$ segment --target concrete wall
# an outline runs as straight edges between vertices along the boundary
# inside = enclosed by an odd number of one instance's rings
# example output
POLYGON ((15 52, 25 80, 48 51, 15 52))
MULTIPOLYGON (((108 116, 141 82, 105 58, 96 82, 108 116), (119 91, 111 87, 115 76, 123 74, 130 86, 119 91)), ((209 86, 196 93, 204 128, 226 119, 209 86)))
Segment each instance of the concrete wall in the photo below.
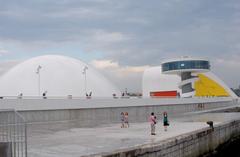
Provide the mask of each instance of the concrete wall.
POLYGON ((52 127, 67 127, 79 127, 94 126, 104 124, 115 123, 119 123, 120 119, 120 112, 129 112, 129 119, 130 123, 135 122, 146 122, 151 112, 155 112, 155 114, 161 116, 164 111, 168 111, 169 117, 174 117, 178 116, 183 113, 196 111, 200 111, 222 107, 230 106, 237 103, 230 98, 197 98, 175 99, 141 99, 137 98, 133 99, 121 98, 123 99, 0 99, 0 109, 16 109, 25 119, 29 123, 42 124, 46 123, 48 124, 53 122, 54 126, 48 125, 45 126, 52 127), (205 105, 198 105, 203 104, 205 105))
POLYGON ((131 106, 132 107, 137 106, 135 107, 142 106, 151 106, 184 104, 188 104, 192 103, 192 104, 216 102, 229 102, 233 100, 232 98, 228 97, 216 98, 218 97, 212 98, 176 98, 178 99, 170 98, 171 99, 163 98, 153 98, 155 99, 147 98, 120 98, 116 99, 110 98, 103 98, 83 99, 85 98, 79 99, 75 99, 57 98, 51 97, 47 99, 31 98, 30 96, 29 98, 23 99, 0 99, 0 109, 14 109, 19 111, 42 110, 40 111, 46 110, 50 110, 73 109, 87 109, 104 108, 127 107, 131 106))
POLYGON ((207 128, 203 129, 176 137, 168 139, 164 141, 135 147, 122 150, 110 153, 99 154, 95 155, 90 155, 93 156, 116 157, 129 157, 133 156, 146 157, 157 157, 161 156, 168 157, 197 157, 203 155, 216 149, 219 145, 223 144, 232 138, 240 136, 240 120, 236 120, 215 126, 213 131, 211 128, 207 128))
MULTIPOLYGON (((178 116, 183 113, 196 111, 200 111, 222 107, 234 105, 235 102, 229 99, 225 99, 221 98, 217 99, 213 98, 213 99, 207 98, 209 99, 141 99, 121 99, 113 100, 115 99, 83 100, 19 100, 18 104, 16 105, 11 102, 7 102, 9 106, 14 105, 25 119, 29 123, 35 123, 39 122, 44 123, 49 123, 53 122, 56 126, 58 122, 61 126, 71 127, 72 124, 74 127, 89 126, 95 126, 100 124, 117 123, 120 121, 120 112, 129 112, 129 122, 146 122, 151 112, 155 112, 155 114, 160 116, 165 111, 167 111, 170 117, 178 116), (200 106, 199 104, 205 104, 200 106)), ((1 102, 0 103, 1 108, 1 102)))

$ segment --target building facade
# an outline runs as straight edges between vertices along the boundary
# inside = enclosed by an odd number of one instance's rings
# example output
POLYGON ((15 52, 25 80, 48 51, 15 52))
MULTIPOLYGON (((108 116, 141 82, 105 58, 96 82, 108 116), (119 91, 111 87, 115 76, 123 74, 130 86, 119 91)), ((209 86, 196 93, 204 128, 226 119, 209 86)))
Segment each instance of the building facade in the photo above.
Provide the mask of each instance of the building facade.
POLYGON ((156 67, 152 67, 148 69, 146 69, 143 75, 142 88, 144 97, 237 97, 236 95, 224 82, 211 72, 210 62, 206 59, 198 58, 183 57, 183 58, 167 60, 162 62, 161 66, 156 67))

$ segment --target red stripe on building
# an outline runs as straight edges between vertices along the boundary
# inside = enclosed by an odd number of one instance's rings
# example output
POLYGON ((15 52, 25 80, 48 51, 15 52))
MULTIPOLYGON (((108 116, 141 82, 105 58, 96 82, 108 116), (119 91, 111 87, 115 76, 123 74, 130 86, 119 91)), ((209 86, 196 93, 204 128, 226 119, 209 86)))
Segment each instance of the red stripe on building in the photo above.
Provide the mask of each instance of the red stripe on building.
POLYGON ((150 92, 150 96, 153 97, 175 97, 173 98, 177 97, 177 91, 157 91, 153 92, 150 92))

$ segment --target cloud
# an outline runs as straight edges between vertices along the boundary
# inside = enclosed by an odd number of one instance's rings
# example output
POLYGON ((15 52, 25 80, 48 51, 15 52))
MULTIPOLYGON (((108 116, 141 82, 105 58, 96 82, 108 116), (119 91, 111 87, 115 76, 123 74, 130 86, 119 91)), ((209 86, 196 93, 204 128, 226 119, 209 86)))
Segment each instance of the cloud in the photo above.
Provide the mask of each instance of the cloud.
POLYGON ((212 0, 195 1, 189 0, 183 1, 179 0, 159 1, 155 0, 151 3, 141 0, 136 0, 130 1, 124 0, 120 1, 96 0, 80 0, 37 1, 26 0, 20 4, 15 0, 3 3, 0 7, 0 19, 2 23, 0 27, 0 40, 5 41, 13 41, 20 42, 27 50, 32 51, 32 47, 38 51, 42 49, 42 43, 45 43, 43 47, 58 49, 58 45, 72 45, 74 49, 80 49, 89 52, 98 51, 107 59, 118 60, 121 64, 128 65, 158 64, 159 60, 173 56, 192 55, 207 55, 212 57, 239 50, 238 44, 240 40, 239 17, 240 13, 237 0, 220 1, 212 0))
POLYGON ((230 56, 222 58, 217 58, 213 59, 211 63, 212 71, 218 76, 226 83, 227 83, 229 87, 235 88, 239 87, 240 83, 239 77, 240 79, 240 73, 238 72, 240 67, 240 61, 239 63, 240 57, 239 55, 230 55, 230 56))
POLYGON ((143 66, 123 66, 118 64, 120 63, 109 60, 94 60, 89 63, 97 69, 100 70, 103 74, 109 78, 109 80, 116 84, 119 88, 120 89, 123 91, 126 89, 124 88, 128 88, 129 91, 140 92, 141 90, 142 75, 145 69, 151 67, 147 65, 143 66))
POLYGON ((0 47, 0 56, 2 56, 9 53, 7 50, 0 47))
POLYGON ((50 1, 46 0, 38 1, 26 0, 21 3, 17 0, 3 2, 0 6, 0 18, 1 22, 0 31, 0 41, 2 46, 19 58, 45 54, 47 52, 55 52, 76 57, 81 57, 82 52, 87 56, 91 56, 88 60, 109 60, 100 64, 105 68, 114 69, 118 72, 115 79, 125 76, 125 72, 131 77, 140 76, 141 66, 155 65, 159 65, 163 59, 174 58, 187 55, 192 56, 208 57, 213 62, 214 70, 225 78, 229 84, 234 85, 238 82, 238 76, 234 75, 233 79, 227 78, 225 74, 230 74, 230 68, 240 67, 238 64, 232 66, 231 60, 235 61, 233 56, 240 56, 240 21, 239 17, 240 13, 239 0, 203 0, 199 1, 187 0, 170 0, 164 1, 154 0, 150 2, 143 0, 71 0, 54 0, 50 1), (228 67, 219 69, 215 67, 224 65, 228 67), (104 67, 108 64, 113 67, 104 67), (222 64, 218 61, 223 60, 222 64), (229 62, 225 61, 229 58, 229 62))
POLYGON ((100 69, 115 69, 119 68, 119 64, 116 62, 114 62, 110 60, 93 60, 91 63, 95 68, 100 69))
POLYGON ((109 43, 116 42, 124 41, 128 39, 128 37, 122 33, 118 32, 108 32, 101 30, 97 30, 99 31, 94 32, 93 36, 93 40, 95 40, 97 42, 109 43))
POLYGON ((95 68, 103 70, 112 70, 116 72, 117 73, 121 72, 121 74, 120 75, 128 73, 142 73, 145 69, 150 67, 149 65, 139 66, 120 66, 118 62, 115 62, 111 60, 94 60, 89 63, 95 67, 95 68))

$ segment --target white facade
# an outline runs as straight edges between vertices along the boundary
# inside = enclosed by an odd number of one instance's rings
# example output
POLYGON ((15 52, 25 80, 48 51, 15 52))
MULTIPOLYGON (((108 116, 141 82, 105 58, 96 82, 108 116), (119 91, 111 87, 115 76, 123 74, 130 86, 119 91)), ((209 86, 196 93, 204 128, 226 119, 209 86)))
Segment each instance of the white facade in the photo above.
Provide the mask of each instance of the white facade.
POLYGON ((174 75, 162 74, 161 66, 155 66, 157 67, 152 67, 145 70, 143 75, 142 86, 142 91, 143 97, 150 97, 150 92, 159 91, 171 91, 175 90, 179 92, 179 94, 181 90, 178 88, 178 84, 181 82, 181 78, 178 76, 174 75))
POLYGON ((55 55, 47 55, 45 56, 35 57, 17 65, 11 69, 0 78, 0 96, 16 96, 23 92, 23 96, 39 96, 39 86, 40 88, 40 96, 43 92, 47 91, 47 96, 66 96, 70 95, 75 96, 85 96, 85 86, 87 93, 92 92, 92 97, 112 97, 112 93, 120 93, 118 89, 112 84, 102 75, 95 70, 95 69, 79 60, 68 57, 55 55), (86 70, 86 75, 83 72, 84 67, 89 67, 86 70), (37 69, 40 65, 39 74, 37 73, 37 69), (85 75, 87 80, 85 82, 85 75))

